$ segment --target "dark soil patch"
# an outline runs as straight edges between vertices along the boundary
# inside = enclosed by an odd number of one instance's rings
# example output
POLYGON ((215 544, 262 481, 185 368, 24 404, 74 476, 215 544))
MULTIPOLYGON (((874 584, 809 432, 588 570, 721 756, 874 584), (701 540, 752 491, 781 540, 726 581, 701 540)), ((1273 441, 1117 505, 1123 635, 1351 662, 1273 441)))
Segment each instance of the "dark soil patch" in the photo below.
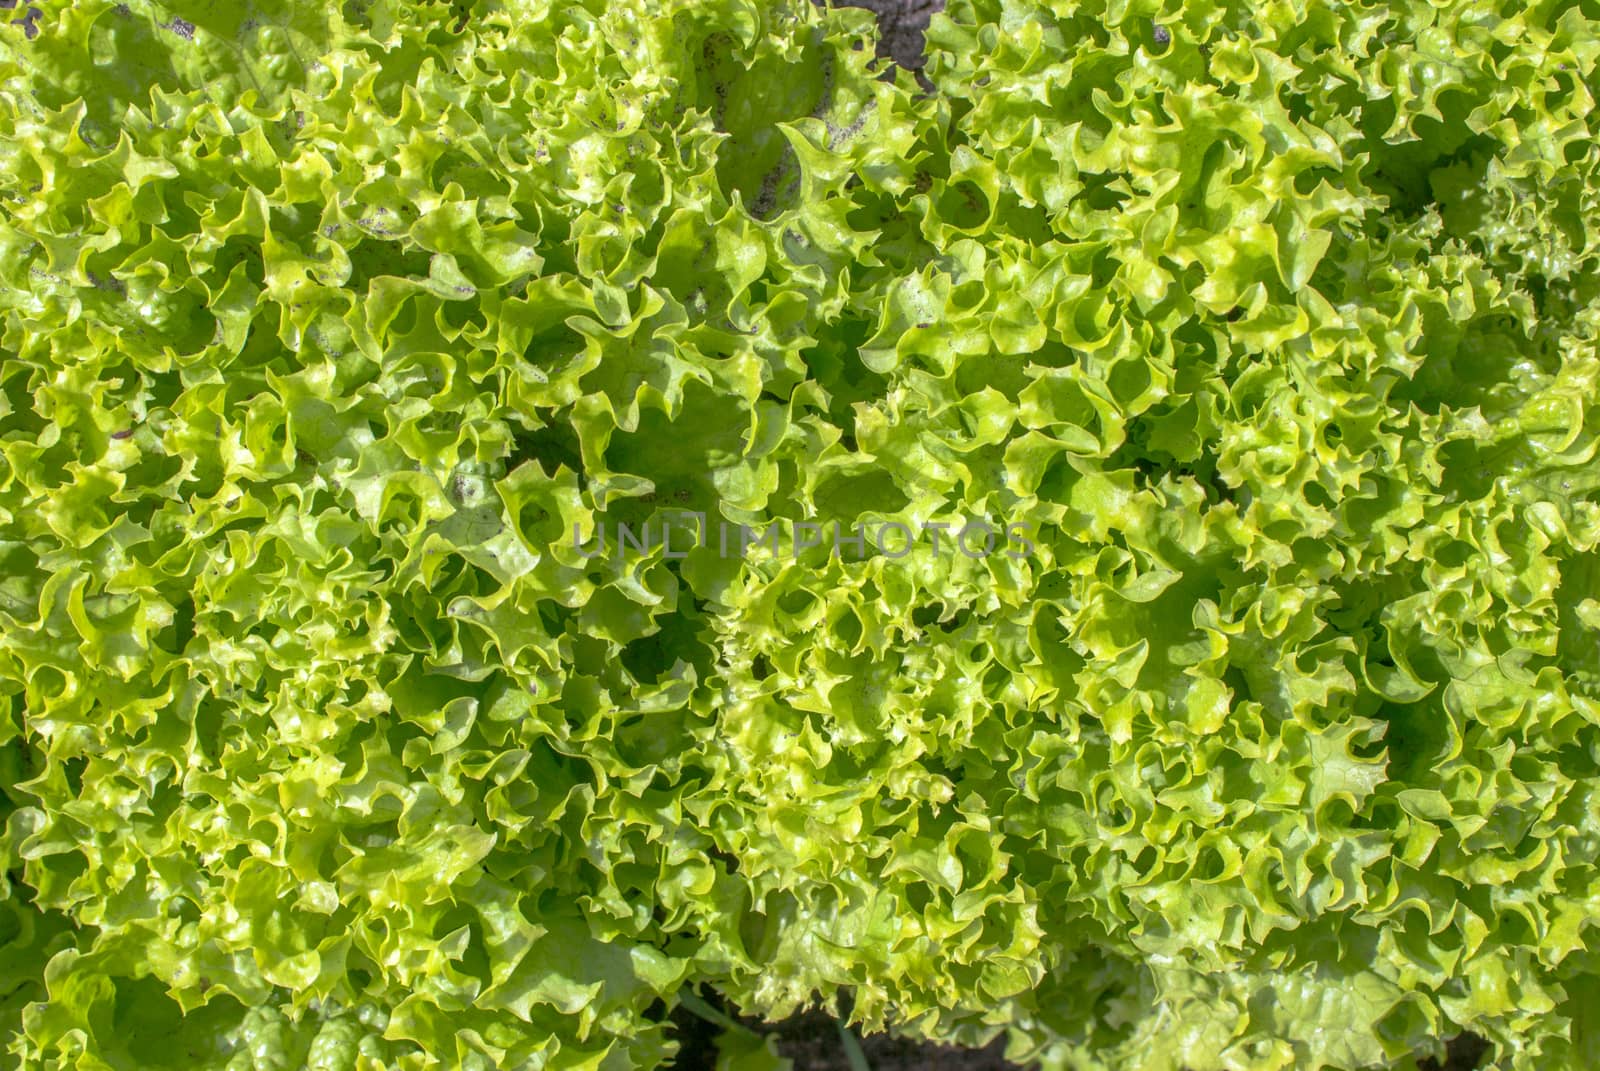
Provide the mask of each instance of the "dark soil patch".
MULTIPOLYGON (((778 1054, 792 1061, 794 1071, 852 1071, 835 1018, 820 1011, 807 1012, 774 1024, 733 1013, 715 994, 702 989, 701 998, 754 1032, 775 1038, 778 1054)), ((1003 1041, 999 1039, 983 1050, 923 1043, 882 1034, 856 1036, 872 1071, 1016 1071, 1016 1066, 1003 1059, 1003 1041)), ((671 1016, 681 1048, 673 1066, 681 1071, 711 1071, 716 1065, 716 1040, 722 1029, 680 1006, 671 1016)))
MULTIPOLYGON (((702 989, 700 996, 719 1011, 757 1033, 775 1038, 778 1054, 792 1061, 794 1071, 852 1071, 834 1017, 819 1011, 807 1012, 774 1024, 734 1013, 716 993, 702 989)), ((968 1049, 924 1043, 883 1034, 857 1037, 872 1071, 1019 1071, 1003 1057, 1003 1041, 999 1039, 983 1049, 968 1049)), ((712 1071, 716 1065, 719 1027, 681 1006, 670 1016, 681 1048, 672 1067, 685 1071, 712 1071)), ((1464 1034, 1449 1040, 1444 1063, 1429 1059, 1419 1061, 1419 1071, 1477 1071, 1489 1050, 1488 1043, 1475 1035, 1464 1034)))
POLYGON ((878 16, 879 32, 878 55, 892 59, 900 66, 909 70, 919 70, 924 64, 924 34, 932 15, 944 7, 942 0, 837 0, 844 6, 860 7, 872 10, 878 16))

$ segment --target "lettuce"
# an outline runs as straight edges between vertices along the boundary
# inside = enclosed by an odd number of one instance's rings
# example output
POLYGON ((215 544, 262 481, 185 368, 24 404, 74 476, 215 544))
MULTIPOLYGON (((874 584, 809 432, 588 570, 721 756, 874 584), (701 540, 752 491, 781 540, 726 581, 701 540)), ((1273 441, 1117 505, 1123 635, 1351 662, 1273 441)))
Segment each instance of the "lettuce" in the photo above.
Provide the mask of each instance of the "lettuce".
MULTIPOLYGON (((13 10, 0 32, 0 1022, 7 1064, 31 1071, 308 1068, 323 1071, 659 1068, 677 1051, 667 1013, 707 985, 744 1013, 776 1019, 820 1001, 867 1029, 977 1046, 1003 1036, 1012 1060, 1057 1071, 1269 1071, 1408 1067, 1465 1031, 1487 1038, 1499 1071, 1581 1071, 1599 1065, 1600 944, 1600 498, 1600 212, 1596 104, 1600 11, 1591 4, 954 0, 928 29, 929 84, 876 60, 871 15, 797 0, 87 1, 13 10), (772 526, 833 536, 723 552, 712 532, 761 540, 772 526)), ((769 1045, 735 1030, 720 1048, 727 1067, 781 1067, 769 1045)))

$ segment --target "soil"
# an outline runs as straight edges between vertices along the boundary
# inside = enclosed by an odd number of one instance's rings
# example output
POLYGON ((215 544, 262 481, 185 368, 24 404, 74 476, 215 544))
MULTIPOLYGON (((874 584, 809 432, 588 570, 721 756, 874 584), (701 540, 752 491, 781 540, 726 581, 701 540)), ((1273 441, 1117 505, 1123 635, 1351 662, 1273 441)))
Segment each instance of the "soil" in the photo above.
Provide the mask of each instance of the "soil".
POLYGON ((943 0, 836 0, 840 5, 870 9, 877 14, 879 27, 878 56, 890 58, 907 70, 919 70, 924 64, 923 47, 925 30, 932 15, 943 8, 943 0))
MULTIPOLYGON (((852 1071, 835 1019, 823 1012, 808 1012, 774 1024, 736 1014, 711 992, 701 989, 702 998, 749 1029, 774 1038, 778 1053, 792 1062, 793 1071, 852 1071)), ((968 1049, 917 1042, 879 1034, 857 1037, 870 1071, 1019 1071, 1018 1067, 1003 1057, 1003 1041, 999 1039, 984 1049, 968 1049)), ((671 1018, 681 1049, 672 1067, 684 1071, 714 1071, 717 1055, 715 1042, 721 1028, 679 1006, 671 1018)), ((1486 1041, 1466 1033, 1449 1042, 1443 1064, 1428 1058, 1418 1062, 1420 1071, 1476 1071, 1488 1050, 1486 1041)))
MULTIPOLYGON (((856 1036, 871 1071, 1016 1071, 1016 1067, 1002 1056, 1003 1039, 981 1050, 920 1043, 883 1034, 856 1036)), ((758 1033, 774 1037, 778 1053, 792 1062, 794 1071, 852 1071, 834 1017, 814 1010, 774 1024, 735 1015, 739 1022, 758 1033)), ((686 1071, 712 1071, 716 1064, 715 1040, 721 1029, 680 1007, 671 1017, 681 1048, 673 1067, 686 1071)), ((722 1011, 727 1008, 703 990, 701 994, 722 1011)))

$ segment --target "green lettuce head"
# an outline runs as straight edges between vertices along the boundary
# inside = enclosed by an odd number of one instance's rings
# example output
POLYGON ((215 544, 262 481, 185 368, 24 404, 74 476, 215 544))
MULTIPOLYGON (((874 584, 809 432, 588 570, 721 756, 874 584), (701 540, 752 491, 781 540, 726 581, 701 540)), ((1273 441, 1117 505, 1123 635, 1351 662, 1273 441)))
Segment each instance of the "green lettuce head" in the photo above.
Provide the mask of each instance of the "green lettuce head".
MULTIPOLYGON (((1412 1067, 1464 1032, 1486 1039, 1496 1071, 1586 1071, 1600 1065, 1600 439, 1600 9, 1587 0, 1535 4, 956 0, 929 27, 927 84, 876 60, 871 14, 796 0, 39 2, 0 25, 0 1065, 26 1071, 623 1071, 667 1066, 678 1047, 669 1015, 702 986, 749 1015, 776 1019, 819 1002, 867 1029, 1005 1051, 1046 1071, 1355 1071, 1412 1067)), ((736 1030, 722 1040, 722 1071, 779 1068, 772 1045, 736 1030)))

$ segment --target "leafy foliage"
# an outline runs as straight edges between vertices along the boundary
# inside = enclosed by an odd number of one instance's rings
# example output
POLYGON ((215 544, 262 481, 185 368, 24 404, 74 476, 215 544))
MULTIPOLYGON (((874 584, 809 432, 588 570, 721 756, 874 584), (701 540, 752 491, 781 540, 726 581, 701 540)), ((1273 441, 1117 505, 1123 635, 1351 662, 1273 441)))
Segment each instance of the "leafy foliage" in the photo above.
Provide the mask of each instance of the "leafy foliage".
MULTIPOLYGON (((82 0, 41 5, 0 28, 0 1009, 10 1059, 25 1069, 615 1069, 659 1067, 674 1051, 662 1009, 699 984, 762 1016, 850 995, 855 1023, 977 1045, 1004 1033, 1012 1058, 1063 1071, 1277 1071, 1404 1066, 1464 1030, 1487 1037, 1496 1069, 1574 1071, 1600 1066, 1600 867, 1600 409, 1596 3, 958 0, 928 30, 930 92, 875 61, 870 14, 786 0, 515 0, 449 5, 411 0, 82 0), (716 548, 587 558, 572 542, 618 522, 684 526, 685 511, 738 522, 1030 523, 1030 554, 721 556, 716 548)), ((773 1067, 771 1051, 733 1038, 727 1067, 773 1067)))

